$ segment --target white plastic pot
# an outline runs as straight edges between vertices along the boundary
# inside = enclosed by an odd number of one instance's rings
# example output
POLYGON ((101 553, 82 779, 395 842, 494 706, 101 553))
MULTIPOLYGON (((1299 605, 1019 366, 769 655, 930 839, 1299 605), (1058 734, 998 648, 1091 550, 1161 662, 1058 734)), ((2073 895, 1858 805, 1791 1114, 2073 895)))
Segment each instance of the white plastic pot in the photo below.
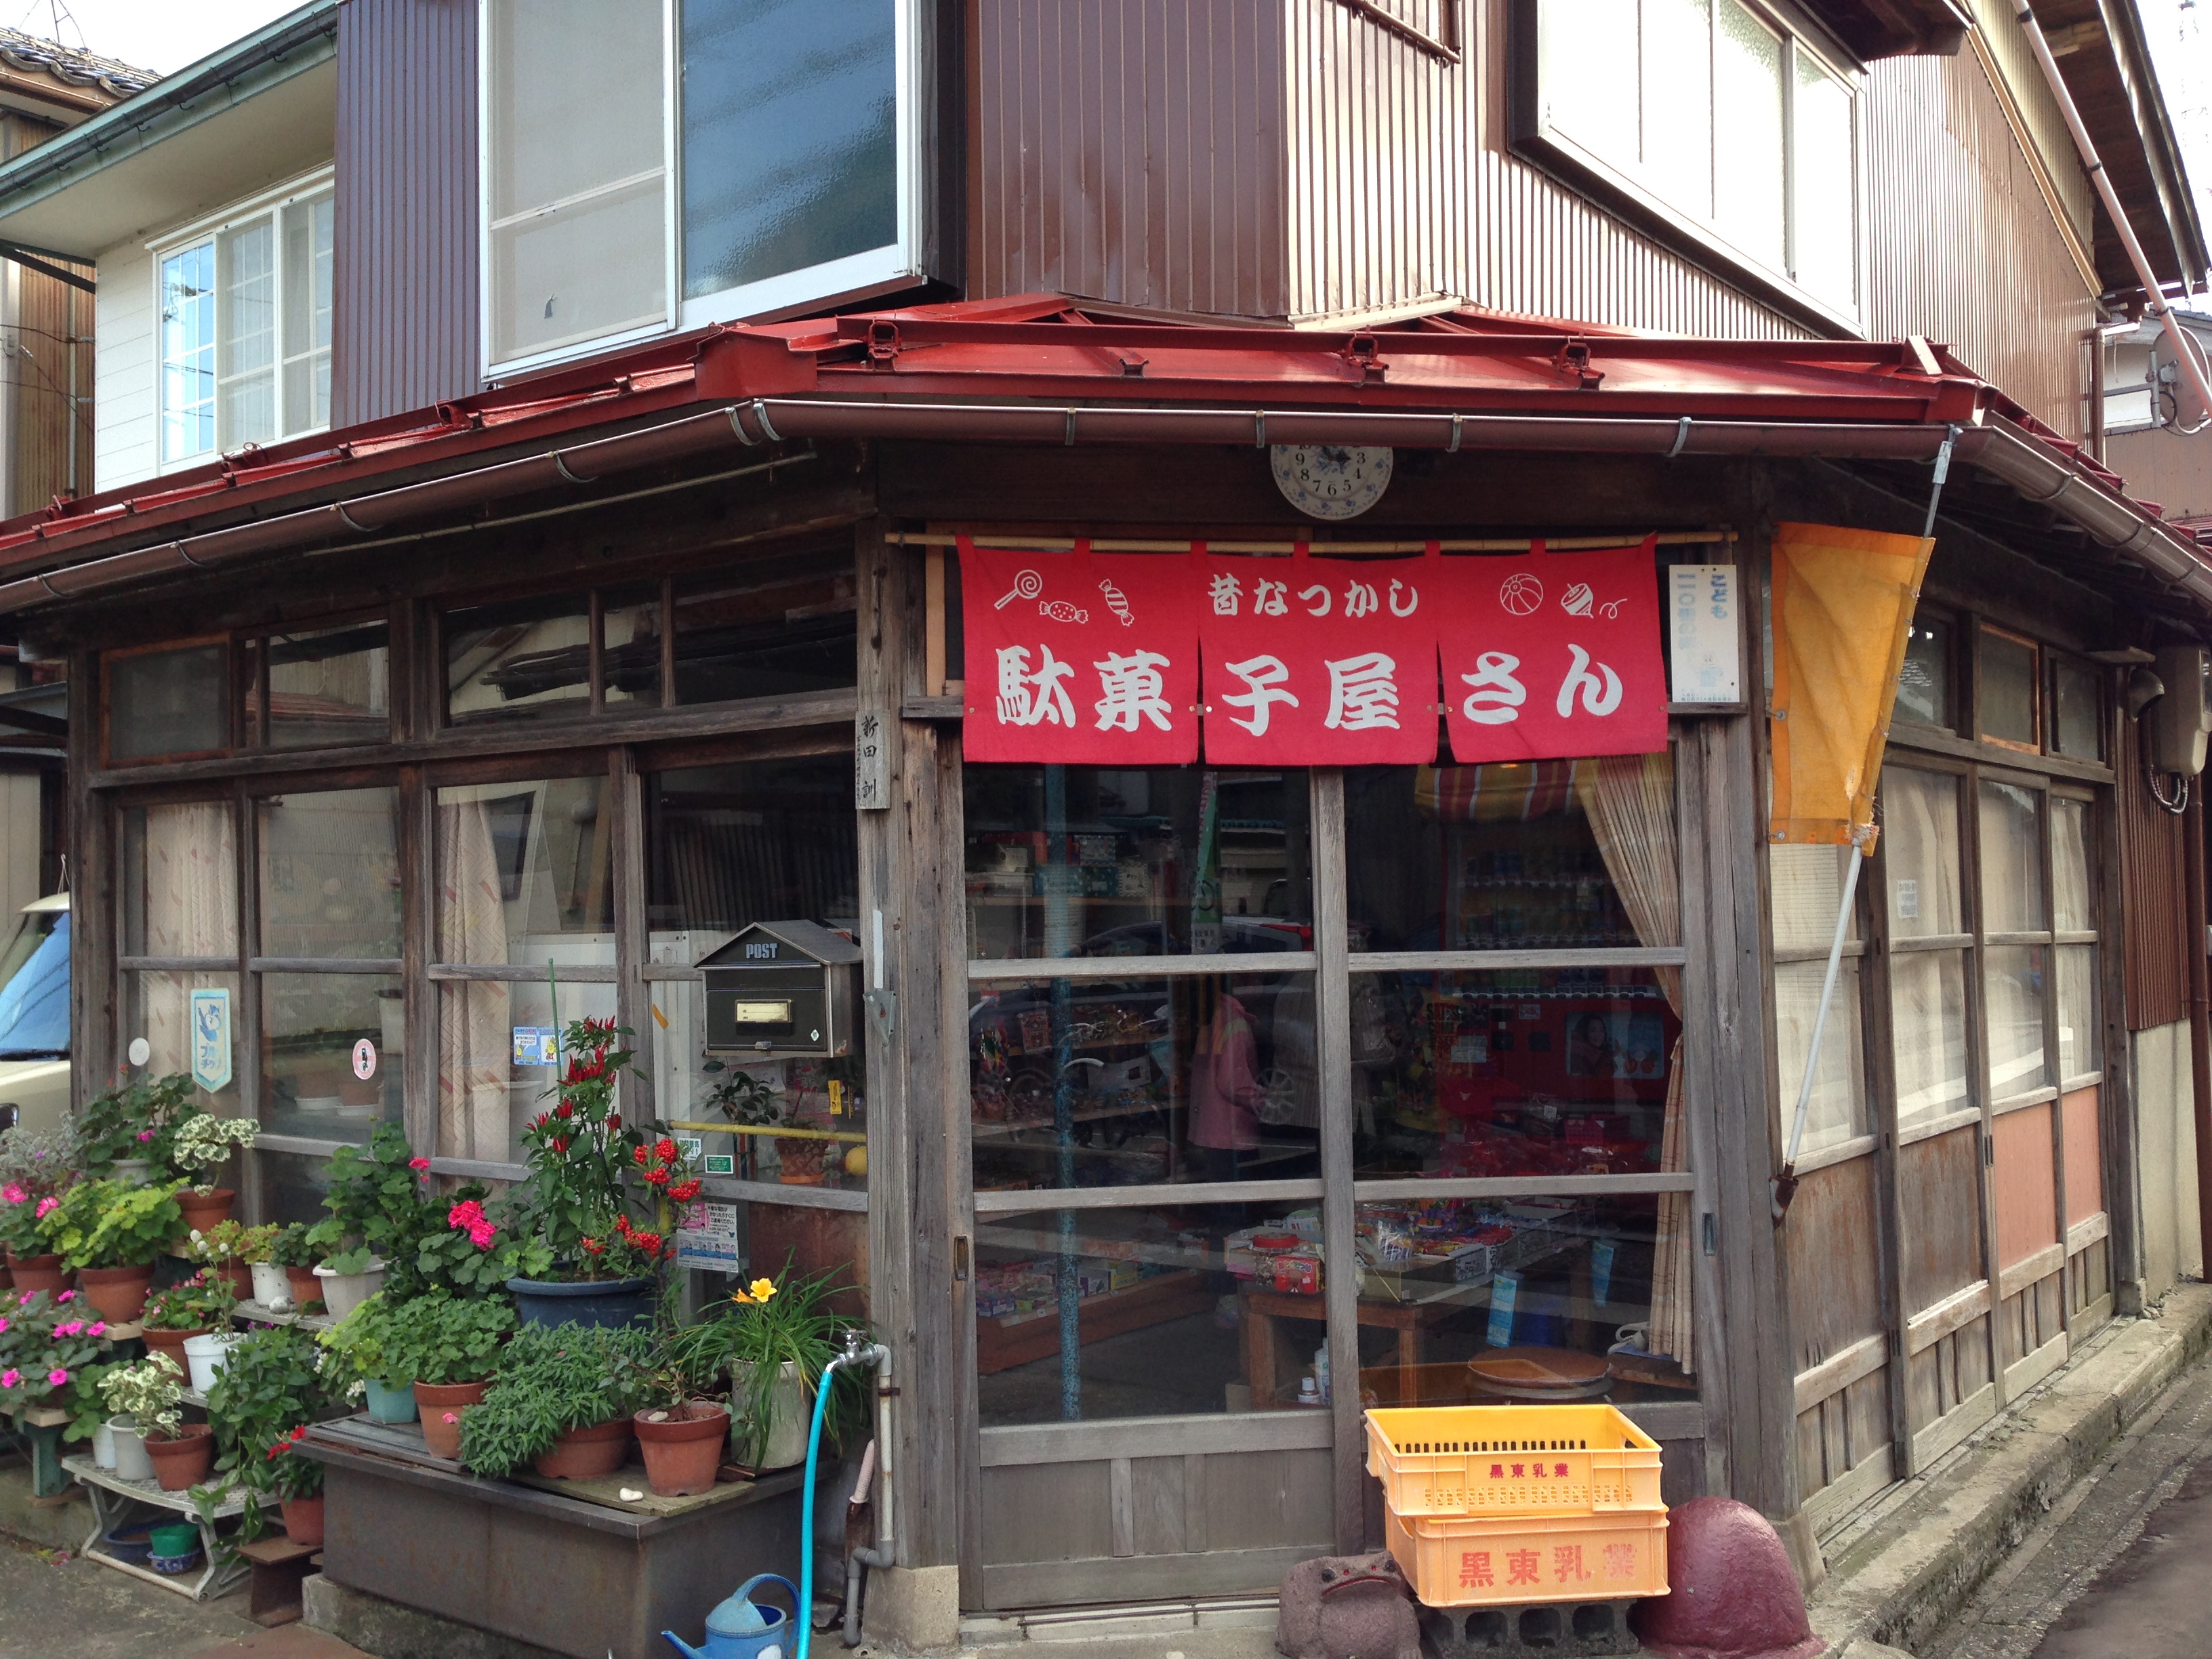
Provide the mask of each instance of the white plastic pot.
POLYGON ((151 1161, 144 1158, 125 1158, 114 1160, 111 1170, 111 1177, 118 1185, 136 1186, 149 1184, 151 1178, 151 1161))
MULTIPOLYGON (((769 1421, 757 1467, 763 1470, 788 1468, 805 1462, 812 1410, 812 1391, 803 1387, 799 1364, 787 1361, 780 1366, 777 1379, 769 1392, 769 1421)), ((753 1426, 744 1419, 751 1401, 751 1364, 734 1360, 730 1366, 732 1382, 732 1443, 734 1452, 742 1458, 756 1437, 753 1426)))
POLYGON ((95 1429, 93 1439, 93 1451, 96 1468, 112 1473, 116 1467, 116 1448, 115 1431, 111 1422, 103 1422, 95 1429))
POLYGON ((235 1333, 211 1333, 186 1339, 183 1346, 188 1366, 191 1389, 204 1395, 210 1389, 228 1357, 228 1351, 241 1338, 235 1333))
POLYGON ((135 1417, 125 1414, 109 1419, 107 1425, 112 1435, 116 1475, 124 1480, 149 1481, 155 1478, 151 1458, 145 1449, 143 1437, 137 1429, 135 1417))
POLYGON ((381 1288, 386 1264, 377 1259, 365 1273, 351 1274, 333 1273, 326 1266, 318 1266, 313 1270, 323 1285, 324 1300, 328 1315, 334 1321, 342 1320, 381 1288))
POLYGON ((283 1266, 275 1263, 258 1262, 250 1264, 253 1297, 256 1302, 273 1309, 289 1306, 290 1296, 289 1281, 283 1266))

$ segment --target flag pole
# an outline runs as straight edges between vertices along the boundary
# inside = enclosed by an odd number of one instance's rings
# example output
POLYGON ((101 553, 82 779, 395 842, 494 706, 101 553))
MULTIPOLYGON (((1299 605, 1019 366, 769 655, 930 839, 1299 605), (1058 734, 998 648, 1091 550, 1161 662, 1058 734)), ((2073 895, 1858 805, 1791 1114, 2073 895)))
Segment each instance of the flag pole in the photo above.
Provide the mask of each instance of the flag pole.
MULTIPOLYGON (((1850 854, 1797 1098, 1783 1171, 1775 1182, 1772 1200, 1776 1223, 1783 1219, 1798 1184, 1796 1167, 1808 1116, 1824 1035, 1839 972, 1841 953, 1848 933, 1870 826, 1854 826, 1850 854)), ((1932 536, 1960 427, 1950 425, 1935 460, 1931 490, 1922 534, 1923 539, 1932 536)))

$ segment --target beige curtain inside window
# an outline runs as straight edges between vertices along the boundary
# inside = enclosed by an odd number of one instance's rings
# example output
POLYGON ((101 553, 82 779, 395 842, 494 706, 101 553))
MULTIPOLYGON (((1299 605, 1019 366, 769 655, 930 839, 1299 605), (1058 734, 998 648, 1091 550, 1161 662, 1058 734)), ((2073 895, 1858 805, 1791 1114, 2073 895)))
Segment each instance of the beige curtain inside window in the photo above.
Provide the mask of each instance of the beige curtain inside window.
MULTIPOLYGON (((225 802, 200 802, 147 807, 144 813, 142 955, 234 957, 237 949, 237 863, 232 812, 225 802)), ((149 1046, 148 1075, 161 1076, 191 1070, 189 992, 210 981, 204 974, 160 972, 143 975, 140 987, 142 1031, 149 1046)))
MULTIPOLYGON (((441 983, 438 1147, 441 1156, 497 1161, 510 1159, 509 1090, 512 1055, 508 986, 503 983, 445 981, 441 983)), ((504 963, 507 954, 506 910, 489 819, 483 802, 442 803, 437 809, 437 854, 441 884, 437 923, 437 959, 445 963, 504 963)))
MULTIPOLYGON (((1577 765, 1577 795, 1626 913, 1646 947, 1680 945, 1682 939, 1678 842, 1671 756, 1663 754, 1603 757, 1577 765)), ((1686 1374, 1692 1370, 1690 1194, 1671 1192, 1659 1195, 1651 1291, 1650 1352, 1677 1358, 1686 1374)), ((1678 1039, 1671 1060, 1662 1123, 1661 1170, 1675 1172, 1687 1168, 1680 1046, 1678 1039)), ((1681 970, 1672 966, 1653 970, 1670 1007, 1679 1019, 1681 1011, 1681 970)))

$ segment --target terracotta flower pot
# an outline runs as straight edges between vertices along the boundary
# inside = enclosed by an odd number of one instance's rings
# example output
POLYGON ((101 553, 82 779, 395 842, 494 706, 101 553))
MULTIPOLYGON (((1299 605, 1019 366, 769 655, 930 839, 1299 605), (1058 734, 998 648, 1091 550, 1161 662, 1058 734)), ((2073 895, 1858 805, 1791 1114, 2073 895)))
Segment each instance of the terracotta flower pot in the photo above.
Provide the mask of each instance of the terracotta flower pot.
POLYGON ((44 1291, 55 1295, 70 1287, 70 1274, 61 1267, 61 1255, 53 1254, 20 1258, 11 1249, 6 1253, 6 1261, 15 1291, 20 1294, 44 1291))
POLYGON ((834 1143, 793 1137, 776 1137, 775 1143, 779 1163, 779 1180, 785 1184, 820 1184, 825 1180, 828 1155, 834 1143))
POLYGON ((229 1279, 234 1297, 241 1302, 252 1298, 253 1285, 251 1266, 243 1262, 234 1261, 219 1268, 210 1270, 213 1273, 229 1279))
POLYGON ((550 1450, 533 1460, 533 1467, 539 1475, 551 1479, 580 1479, 612 1474, 626 1465, 632 1433, 631 1419, 621 1418, 562 1433, 550 1450))
POLYGON ((230 1218, 236 1194, 235 1190, 219 1188, 203 1198, 188 1188, 179 1192, 177 1199, 188 1234, 191 1231, 204 1231, 230 1218))
POLYGON ((290 1297, 296 1310, 304 1311, 310 1304, 320 1304, 323 1299, 322 1282, 311 1267, 301 1267, 286 1265, 284 1273, 290 1297))
POLYGON ((722 1407, 706 1402, 693 1402, 676 1408, 639 1413, 631 1421, 639 1441, 651 1489, 661 1496, 680 1496, 707 1492, 714 1486, 730 1417, 722 1407))
POLYGON ((78 1272, 79 1289, 84 1299, 107 1322, 118 1323, 135 1322, 140 1316, 149 1291, 154 1269, 149 1267, 88 1267, 78 1272))
POLYGON ((149 1433, 145 1437, 145 1449, 153 1462, 158 1485, 165 1491, 183 1491, 204 1480, 211 1468, 214 1453, 213 1431, 205 1425, 189 1425, 174 1437, 149 1433))
POLYGON ((319 1547, 325 1539, 325 1497, 319 1494, 310 1497, 283 1499, 280 1505, 286 1534, 293 1543, 307 1547, 319 1547))
POLYGON ((427 1448, 433 1455, 451 1460, 459 1457, 460 1417, 464 1408, 481 1402, 490 1385, 488 1380, 457 1385, 435 1385, 416 1382, 412 1386, 427 1448))
POLYGON ((142 1337, 149 1353, 166 1352, 177 1364, 181 1373, 188 1369, 184 1349, 185 1343, 192 1338, 209 1334, 205 1328, 185 1330, 159 1329, 149 1327, 143 1329, 142 1337))

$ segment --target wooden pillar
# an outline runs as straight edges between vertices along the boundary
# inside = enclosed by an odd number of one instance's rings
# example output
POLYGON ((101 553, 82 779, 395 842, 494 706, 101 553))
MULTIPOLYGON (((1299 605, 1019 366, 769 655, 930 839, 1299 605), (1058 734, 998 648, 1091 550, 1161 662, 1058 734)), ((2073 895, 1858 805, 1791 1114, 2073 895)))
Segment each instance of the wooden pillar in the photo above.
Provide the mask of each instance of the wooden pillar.
POLYGON ((103 801, 91 792, 88 781, 100 757, 101 715, 99 653, 87 649, 70 653, 69 666, 67 758, 69 884, 72 897, 71 933, 72 1107, 80 1109, 112 1080, 116 1063, 118 921, 113 829, 103 801))

